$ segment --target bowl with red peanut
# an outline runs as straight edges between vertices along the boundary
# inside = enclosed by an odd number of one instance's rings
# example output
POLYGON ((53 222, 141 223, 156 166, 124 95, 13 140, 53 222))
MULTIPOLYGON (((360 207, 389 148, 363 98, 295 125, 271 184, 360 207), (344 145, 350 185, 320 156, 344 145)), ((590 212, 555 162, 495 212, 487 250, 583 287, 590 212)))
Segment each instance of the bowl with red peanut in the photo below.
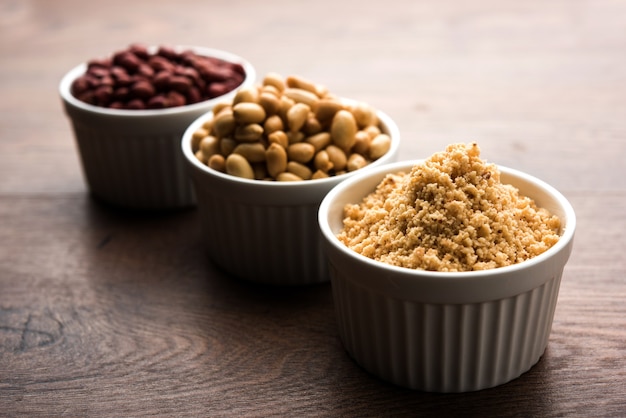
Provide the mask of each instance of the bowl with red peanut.
POLYGON ((399 128, 387 114, 365 102, 340 97, 332 93, 323 85, 299 76, 285 76, 268 72, 259 83, 239 90, 232 100, 221 103, 192 123, 183 136, 181 145, 197 197, 197 205, 207 253, 214 264, 231 276, 269 285, 309 285, 329 281, 327 263, 321 252, 321 242, 317 220, 317 210, 322 199, 334 186, 358 172, 395 160, 400 141, 399 128))
POLYGON ((185 169, 180 147, 182 134, 192 121, 209 111, 220 101, 233 98, 237 90, 255 83, 255 68, 244 58, 226 51, 196 46, 148 46, 133 44, 102 58, 92 59, 73 68, 62 78, 59 88, 64 110, 71 123, 85 179, 91 195, 100 201, 116 206, 141 210, 166 210, 195 206, 196 199, 185 169))

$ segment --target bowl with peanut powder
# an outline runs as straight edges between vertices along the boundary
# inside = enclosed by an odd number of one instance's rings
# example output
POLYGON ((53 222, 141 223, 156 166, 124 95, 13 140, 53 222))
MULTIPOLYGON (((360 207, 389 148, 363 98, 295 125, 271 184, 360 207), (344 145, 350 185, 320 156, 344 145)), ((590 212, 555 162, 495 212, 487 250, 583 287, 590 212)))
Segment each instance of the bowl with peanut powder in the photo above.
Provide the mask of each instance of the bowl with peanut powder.
POLYGON ((64 111, 72 127, 87 187, 92 195, 100 201, 120 207, 141 210, 168 210, 195 206, 195 197, 185 169, 180 148, 180 140, 184 131, 193 120, 212 109, 217 102, 233 97, 237 90, 253 83, 256 78, 255 69, 246 59, 230 52, 198 46, 148 46, 133 44, 107 56, 91 59, 71 69, 61 80, 59 90, 64 111))
POLYGON ((285 76, 269 72, 258 84, 240 90, 233 99, 223 103, 196 120, 185 132, 181 145, 198 200, 198 210, 208 256, 213 263, 232 276, 262 284, 288 286, 317 284, 329 281, 326 261, 321 251, 321 243, 317 221, 317 210, 322 199, 331 188, 360 171, 367 170, 395 160, 400 140, 398 127, 388 115, 365 102, 336 97, 321 85, 299 76, 285 76))
POLYGON ((477 143, 454 144, 426 159, 388 164, 356 175, 332 189, 320 204, 318 220, 328 261, 340 337, 349 355, 368 372, 400 386, 431 392, 468 392, 501 385, 518 377, 538 362, 548 344, 563 271, 572 249, 576 220, 572 205, 555 188, 529 174, 483 161, 477 143))

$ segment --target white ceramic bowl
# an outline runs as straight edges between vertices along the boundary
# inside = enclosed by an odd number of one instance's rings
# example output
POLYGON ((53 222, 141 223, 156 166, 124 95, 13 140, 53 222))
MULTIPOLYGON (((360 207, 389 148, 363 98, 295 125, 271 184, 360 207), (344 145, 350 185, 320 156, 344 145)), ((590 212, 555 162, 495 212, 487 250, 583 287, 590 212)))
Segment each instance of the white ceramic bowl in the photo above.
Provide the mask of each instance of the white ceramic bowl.
POLYGON ((563 270, 572 249, 576 219, 571 205, 557 190, 542 181, 515 170, 499 166, 502 182, 514 185, 520 192, 559 217, 562 222, 561 238, 553 247, 536 257, 518 264, 491 270, 455 273, 422 271, 392 266, 366 257, 350 249, 337 239, 336 234, 343 228, 343 207, 349 203, 359 203, 389 173, 410 170, 419 160, 392 164, 359 173, 331 190, 319 207, 319 225, 324 238, 324 250, 328 256, 339 333, 346 350, 357 363, 376 376, 400 386, 432 392, 468 392, 496 386, 518 377, 538 362, 548 343, 563 270))
POLYGON ((182 146, 198 200, 198 208, 209 258, 218 266, 231 275, 259 283, 275 285, 303 285, 328 282, 327 260, 323 257, 317 217, 318 207, 326 193, 339 183, 351 177, 354 173, 371 169, 395 160, 400 140, 399 131, 394 121, 385 113, 377 111, 383 131, 391 137, 391 148, 387 153, 364 168, 353 172, 322 179, 288 182, 249 180, 218 172, 201 163, 194 155, 191 142, 193 133, 207 121, 213 117, 212 112, 199 118, 188 128, 183 137, 182 146))
POLYGON ((216 103, 233 98, 237 90, 253 84, 256 78, 255 69, 246 59, 228 52, 209 48, 180 46, 177 50, 191 50, 198 54, 241 64, 245 71, 245 79, 238 88, 222 96, 193 104, 162 109, 140 110, 129 110, 113 109, 91 105, 79 100, 70 93, 73 81, 85 73, 88 64, 84 63, 69 71, 61 80, 59 88, 65 112, 69 118, 73 129, 86 182, 92 194, 103 201, 119 206, 137 209, 171 209, 195 205, 195 199, 180 149, 180 140, 185 130, 196 118, 212 109, 216 103))

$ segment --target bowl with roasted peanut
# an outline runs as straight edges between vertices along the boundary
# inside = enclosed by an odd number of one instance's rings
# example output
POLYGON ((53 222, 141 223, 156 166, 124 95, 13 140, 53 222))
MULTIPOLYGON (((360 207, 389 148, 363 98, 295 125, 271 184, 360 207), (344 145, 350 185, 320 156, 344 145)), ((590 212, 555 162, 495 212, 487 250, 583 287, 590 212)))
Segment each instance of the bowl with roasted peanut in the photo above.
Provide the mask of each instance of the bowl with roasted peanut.
POLYGON ((244 58, 227 51, 195 46, 148 46, 133 44, 103 58, 92 59, 73 68, 61 80, 59 90, 64 110, 71 123, 84 175, 89 191, 98 200, 117 206, 134 209, 159 210, 176 209, 195 205, 195 198, 180 151, 180 140, 185 130, 193 120, 212 109, 217 102, 234 97, 237 90, 255 83, 255 68, 244 58))
POLYGON ((522 375, 537 363, 548 345, 562 276, 573 246, 576 218, 573 208, 566 198, 552 186, 526 173, 489 163, 480 158, 478 144, 454 144, 424 160, 397 162, 359 173, 334 187, 321 202, 318 216, 330 272, 338 331, 346 352, 363 368, 375 376, 402 387, 431 392, 469 392, 501 385, 522 375))
POLYGON ((356 172, 369 169, 395 160, 400 139, 397 125, 387 114, 364 102, 336 97, 323 86, 299 76, 284 76, 269 72, 260 83, 239 90, 233 99, 216 106, 212 111, 198 118, 186 131, 182 139, 182 148, 198 201, 199 216, 208 256, 219 268, 233 276, 260 283, 275 285, 304 285, 328 282, 327 264, 321 252, 321 243, 316 218, 320 201, 330 189, 356 172))

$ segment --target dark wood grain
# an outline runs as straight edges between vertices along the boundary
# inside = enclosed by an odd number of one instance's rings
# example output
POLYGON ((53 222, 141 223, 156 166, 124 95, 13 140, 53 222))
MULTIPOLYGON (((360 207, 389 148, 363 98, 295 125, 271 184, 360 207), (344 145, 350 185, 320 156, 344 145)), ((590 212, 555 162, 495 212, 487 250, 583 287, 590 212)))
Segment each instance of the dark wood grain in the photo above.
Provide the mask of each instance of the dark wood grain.
POLYGON ((626 3, 608 0, 589 1, 392 1, 382 3, 254 1, 218 2, 125 2, 114 0, 99 5, 71 0, 25 2, 0 0, 0 367, 0 416, 552 416, 626 416, 626 187, 623 157, 626 153, 626 3), (382 382, 360 369, 345 353, 338 336, 329 284, 300 288, 274 288, 238 281, 220 272, 205 258, 195 209, 164 213, 125 212, 102 204, 88 196, 68 121, 62 111, 56 87, 65 72, 87 58, 103 56, 132 42, 201 45, 230 50, 249 58, 261 75, 270 71, 300 75, 323 83, 339 94, 368 101, 394 118, 402 131, 401 159, 423 158, 453 142, 477 140, 488 160, 526 171, 553 184, 572 201, 578 220, 574 251, 565 270, 549 346, 539 363, 520 378, 500 387, 467 394, 442 395, 410 391, 382 382))

